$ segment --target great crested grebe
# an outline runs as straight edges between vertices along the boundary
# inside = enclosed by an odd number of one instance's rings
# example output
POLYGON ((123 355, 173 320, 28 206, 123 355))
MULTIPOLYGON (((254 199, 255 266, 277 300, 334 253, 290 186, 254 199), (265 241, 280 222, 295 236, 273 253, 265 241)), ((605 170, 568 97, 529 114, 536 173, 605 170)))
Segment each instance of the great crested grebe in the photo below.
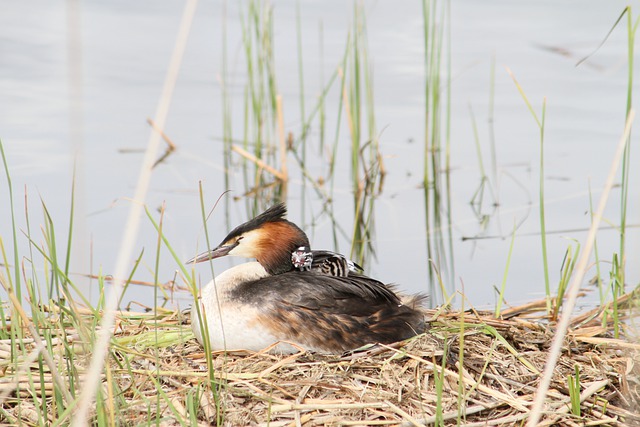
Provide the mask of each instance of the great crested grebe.
POLYGON ((350 272, 359 274, 363 272, 363 268, 356 263, 346 258, 344 255, 329 251, 323 250, 312 250, 308 247, 302 246, 293 251, 291 255, 291 261, 294 268, 301 271, 316 270, 327 275, 338 276, 347 276, 350 272))
POLYGON ((316 270, 329 275, 340 276, 347 276, 349 272, 358 273, 363 271, 362 267, 341 254, 324 250, 310 250, 308 237, 297 225, 285 219, 287 211, 286 206, 281 203, 271 207, 261 214, 231 231, 217 248, 203 253, 186 262, 187 264, 196 263, 229 255, 257 259, 271 275, 279 274, 296 269, 301 271, 308 270, 316 270))
MULTIPOLYGON (((211 348, 215 350, 230 349, 261 350, 275 343, 280 342, 272 351, 286 353, 296 352, 296 346, 323 353, 337 353, 355 349, 369 343, 392 343, 417 335, 427 329, 424 313, 419 310, 424 296, 414 296, 403 302, 391 287, 360 273, 361 268, 342 255, 327 251, 310 251, 307 235, 296 225, 285 219, 286 207, 279 203, 251 220, 237 227, 215 248, 192 259, 187 263, 195 263, 228 255, 255 258, 258 262, 249 262, 235 266, 223 272, 203 288, 197 303, 206 322, 211 348)), ((203 334, 195 303, 192 309, 192 328, 198 341, 203 344, 203 334)))

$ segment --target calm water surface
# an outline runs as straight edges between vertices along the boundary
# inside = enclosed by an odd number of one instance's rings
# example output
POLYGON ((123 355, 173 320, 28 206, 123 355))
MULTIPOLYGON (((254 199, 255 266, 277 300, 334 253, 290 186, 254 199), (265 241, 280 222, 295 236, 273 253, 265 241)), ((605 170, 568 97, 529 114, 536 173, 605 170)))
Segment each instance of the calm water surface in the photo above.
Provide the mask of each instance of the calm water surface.
MULTIPOLYGON (((618 1, 513 2, 501 1, 456 1, 451 4, 451 115, 452 209, 456 284, 476 307, 494 306, 494 287, 502 282, 514 222, 519 224, 509 271, 506 300, 514 304, 543 296, 544 286, 538 221, 539 131, 506 69, 512 70, 538 113, 546 96, 546 213, 551 283, 555 289, 567 245, 584 239, 589 222, 589 188, 596 202, 624 124, 626 93, 626 28, 620 27, 591 59, 577 68, 575 63, 598 46, 627 3, 618 1), (475 115, 485 168, 491 170, 490 131, 491 68, 495 59, 494 125, 496 148, 495 208, 488 202, 482 207, 483 222, 469 203, 481 180, 470 110, 475 115), (491 238, 462 240, 474 236, 491 238)), ((45 203, 53 218, 62 253, 66 239, 73 169, 77 169, 77 209, 73 271, 85 273, 112 272, 149 130, 146 119, 154 114, 182 13, 183 1, 87 2, 74 9, 59 2, 37 1, 6 4, 0 17, 0 133, 8 159, 20 229, 25 229, 24 196, 26 192, 32 232, 40 245, 41 201, 45 203)), ((376 121, 387 174, 383 194, 376 200, 375 259, 366 267, 370 274, 410 292, 426 291, 429 287, 422 177, 423 169, 424 111, 423 22, 420 2, 366 1, 368 46, 373 69, 376 121)), ((179 148, 155 173, 146 202, 152 211, 165 204, 164 232, 182 259, 186 260, 205 247, 199 204, 198 181, 203 181, 208 209, 224 190, 221 83, 222 3, 202 1, 199 5, 165 131, 179 148)), ((353 15, 353 4, 337 0, 300 2, 306 107, 310 112, 325 82, 340 63, 353 15)), ((286 132, 301 133, 296 25, 296 1, 273 1, 277 85, 283 99, 286 132)), ((234 137, 241 138, 246 77, 239 6, 229 1, 227 12, 229 82, 234 137)), ((319 201, 300 201, 301 178, 293 176, 290 185, 290 218, 308 231, 314 247, 334 248, 330 220, 311 214, 319 211, 319 201)), ((352 229, 353 199, 351 192, 348 131, 343 122, 339 145, 345 160, 338 163, 334 213, 346 230, 352 229)), ((135 251, 146 250, 136 278, 152 282, 157 237, 151 224, 144 220, 135 251)), ((640 277, 640 241, 637 228, 628 230, 628 282, 635 285, 640 277)), ((11 237, 7 190, 3 180, 0 192, 0 236, 8 250, 11 237)), ((603 229, 598 236, 599 255, 608 261, 619 246, 616 231, 603 229)), ((639 224, 639 168, 633 167, 628 223, 639 224)), ((334 136, 339 93, 336 86, 327 94, 327 130, 334 136)), ((124 300, 152 304, 152 288, 131 286, 124 300)), ((216 244, 228 231, 223 215, 214 215, 208 227, 216 244)), ((174 279, 175 261, 163 250, 159 281, 174 279)), ((619 223, 619 191, 614 189, 605 218, 613 224, 619 223)), ((231 203, 231 223, 237 224, 247 219, 244 203, 231 203)), ((95 298, 97 285, 76 275, 76 281, 95 298)), ((317 154, 318 129, 312 127, 307 148, 317 154)), ((235 178, 230 188, 236 196, 244 193, 242 179, 235 178)), ((239 260, 219 260, 214 264, 218 272, 239 260)), ((206 265, 198 269, 202 283, 210 279, 210 270, 206 265)), ((309 167, 319 177, 327 167, 322 161, 309 167)), ((347 253, 351 243, 342 237, 337 249, 347 253)), ((189 305, 188 295, 176 295, 175 304, 189 305)), ((21 254, 27 254, 27 239, 20 233, 21 254)), ((637 143, 631 153, 637 159, 637 143)))

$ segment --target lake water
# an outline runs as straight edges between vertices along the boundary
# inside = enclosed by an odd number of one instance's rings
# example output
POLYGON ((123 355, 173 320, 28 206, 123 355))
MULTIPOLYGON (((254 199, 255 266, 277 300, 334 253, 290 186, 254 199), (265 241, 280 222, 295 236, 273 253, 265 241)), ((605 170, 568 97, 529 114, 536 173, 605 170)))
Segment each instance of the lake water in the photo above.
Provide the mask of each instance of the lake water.
MULTIPOLYGON (((507 70, 512 70, 538 114, 546 96, 545 172, 548 255, 552 288, 556 287, 566 248, 575 240, 582 241, 589 226, 589 190, 596 204, 624 125, 627 81, 627 25, 615 29, 604 46, 579 68, 575 64, 599 45, 627 3, 619 1, 512 2, 504 1, 457 1, 451 3, 451 207, 456 286, 479 308, 492 307, 496 299, 493 288, 502 282, 514 222, 519 224, 508 276, 506 299, 511 305, 538 298, 545 294, 538 219, 539 131, 507 70), (494 123, 496 151, 495 209, 484 205, 482 222, 469 204, 481 180, 470 109, 475 117, 485 168, 491 171, 490 130, 491 69, 495 60, 494 123)), ((26 190, 32 232, 41 245, 41 199, 55 222, 60 252, 64 254, 74 166, 77 170, 77 200, 72 270, 79 273, 112 272, 149 132, 146 120, 155 112, 181 18, 183 1, 86 2, 81 4, 41 1, 6 3, 0 16, 0 134, 9 163, 19 228, 25 230, 24 195, 26 190)), ((372 276, 397 284, 405 293, 429 290, 424 198, 422 189, 424 125, 424 46, 421 2, 365 2, 369 56, 373 72, 376 123, 387 173, 383 192, 376 200, 374 245, 378 256, 365 267, 372 276)), ((221 83, 223 3, 200 1, 165 130, 179 148, 155 170, 146 203, 153 212, 165 202, 164 232, 179 256, 186 260, 205 248, 197 182, 203 182, 208 210, 224 190, 221 83)), ((323 85, 340 64, 354 12, 353 3, 334 0, 300 2, 306 114, 313 108, 323 85)), ((285 131, 298 135, 302 129, 296 29, 296 1, 273 1, 274 51, 278 91, 283 97, 285 131)), ((233 1, 226 5, 229 86, 234 139, 243 137, 244 89, 248 78, 242 42, 241 8, 233 1)), ((293 175, 289 187, 290 219, 307 229, 314 247, 348 251, 351 243, 343 237, 334 249, 330 220, 318 215, 320 204, 309 191, 305 200, 299 199, 303 180, 293 175)), ((348 160, 337 163, 334 214, 346 230, 351 230, 353 211, 350 177, 348 129, 342 124, 338 154, 348 160)), ((627 231, 627 281, 634 286, 640 277, 639 198, 640 167, 631 170, 628 223, 637 226, 627 231)), ((135 279, 152 281, 157 237, 151 224, 144 219, 135 252, 146 249, 135 279)), ((597 243, 606 280, 612 254, 620 248, 616 230, 600 230, 597 243)), ((0 191, 0 236, 7 251, 11 246, 9 200, 4 179, 0 191)), ((606 213, 606 226, 620 223, 620 191, 614 188, 606 213)), ((123 300, 152 305, 152 288, 131 286, 123 300)), ((212 241, 217 244, 229 230, 223 215, 214 215, 209 224, 212 241)), ((161 255, 160 282, 172 281, 177 265, 164 249, 161 255)), ((337 86, 327 94, 327 121, 335 123, 340 94, 337 86)), ((244 202, 229 202, 232 225, 248 219, 244 202)), ((75 279, 95 300, 97 284, 75 275, 75 279)), ((319 130, 312 127, 307 149, 316 154, 319 130)), ((229 189, 238 197, 246 191, 240 178, 234 178, 229 189)), ((197 268, 202 283, 211 279, 208 265, 197 268)), ((174 302, 182 307, 190 304, 188 294, 177 294, 174 302)), ((220 260, 214 264, 218 272, 240 260, 220 260)), ((638 144, 633 138, 631 165, 637 165, 638 144)), ((327 166, 320 161, 309 169, 319 176, 327 166)), ((20 254, 27 256, 27 240, 20 232, 20 254)), ((37 268, 44 264, 37 254, 33 260, 37 268)))

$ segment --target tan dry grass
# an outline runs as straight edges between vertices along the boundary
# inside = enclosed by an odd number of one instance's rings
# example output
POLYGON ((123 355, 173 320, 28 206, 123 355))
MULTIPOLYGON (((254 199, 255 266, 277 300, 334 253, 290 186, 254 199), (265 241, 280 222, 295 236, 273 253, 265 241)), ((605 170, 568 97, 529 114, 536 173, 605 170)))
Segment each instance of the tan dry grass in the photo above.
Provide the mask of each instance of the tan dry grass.
MULTIPOLYGON (((287 426, 304 425, 395 425, 406 426, 432 424, 438 415, 436 407, 440 400, 444 424, 483 425, 513 425, 526 421, 554 331, 532 313, 541 305, 529 304, 508 313, 508 319, 494 319, 491 313, 428 312, 437 317, 429 334, 392 346, 380 346, 343 356, 323 356, 302 352, 287 356, 245 352, 215 353, 214 359, 218 405, 208 385, 207 365, 202 349, 192 337, 189 326, 179 312, 162 311, 155 321, 150 314, 120 313, 109 368, 103 377, 104 389, 119 390, 114 400, 114 416, 121 425, 144 424, 158 413, 163 425, 178 424, 178 419, 188 420, 189 395, 196 396, 197 419, 204 426, 221 419, 226 426, 253 425, 287 426), (436 387, 437 376, 442 376, 443 391, 439 399, 436 387), (463 343, 463 358, 459 357, 461 339, 463 343), (197 396, 195 392, 197 385, 204 386, 197 396), (108 387, 111 382, 117 383, 118 388, 108 387), (155 345, 156 337, 165 344, 155 345), (465 324, 461 335, 461 319, 465 324)), ((612 339, 609 325, 602 326, 602 309, 578 317, 579 328, 571 330, 554 374, 542 425, 640 425, 638 411, 640 400, 640 347, 629 339, 612 339), (567 377, 573 374, 576 364, 580 371, 582 419, 571 415, 567 377)), ((7 353, 0 356, 4 372, 0 384, 5 422, 34 424, 33 402, 25 398, 34 381, 41 398, 52 399, 53 383, 49 371, 40 377, 37 364, 24 358, 32 367, 14 372, 7 353), (44 382, 44 392, 39 385, 42 377, 44 382)), ((626 300, 628 319, 636 301, 629 296, 626 300)), ((60 362, 63 355, 53 349, 53 357, 60 362)), ((78 351, 76 362, 83 359, 78 351)))

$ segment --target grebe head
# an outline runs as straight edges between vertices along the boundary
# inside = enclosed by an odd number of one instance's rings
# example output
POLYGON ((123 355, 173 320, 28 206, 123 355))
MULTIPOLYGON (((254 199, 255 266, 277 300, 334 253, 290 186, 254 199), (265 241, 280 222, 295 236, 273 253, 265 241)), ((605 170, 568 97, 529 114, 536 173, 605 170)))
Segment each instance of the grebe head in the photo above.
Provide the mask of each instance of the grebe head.
POLYGON ((201 254, 190 260, 186 263, 200 262, 229 255, 256 259, 270 274, 278 274, 292 270, 294 266, 291 258, 294 251, 301 247, 309 247, 309 242, 305 233, 293 223, 285 219, 287 211, 286 206, 281 203, 273 206, 261 214, 231 231, 216 248, 201 254))
POLYGON ((307 271, 311 270, 313 259, 313 254, 311 250, 308 246, 301 246, 292 252, 291 257, 291 261, 294 268, 300 271, 307 271))

